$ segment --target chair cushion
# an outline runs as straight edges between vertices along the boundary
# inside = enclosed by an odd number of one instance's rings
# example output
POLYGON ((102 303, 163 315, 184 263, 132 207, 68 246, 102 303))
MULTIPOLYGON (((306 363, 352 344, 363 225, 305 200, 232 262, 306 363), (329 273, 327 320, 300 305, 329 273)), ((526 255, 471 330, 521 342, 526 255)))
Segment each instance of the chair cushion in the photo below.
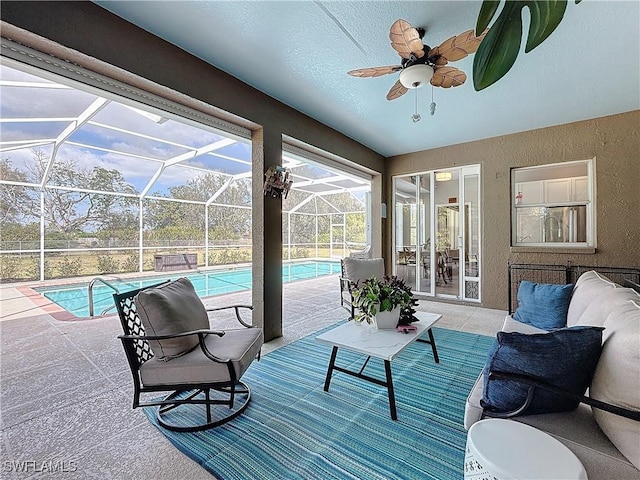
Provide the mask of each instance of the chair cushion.
POLYGON ((362 281, 374 277, 381 279, 384 275, 384 260, 381 258, 368 259, 348 258, 343 258, 344 276, 352 282, 362 281))
MULTIPOLYGON (((601 352, 602 328, 577 326, 540 334, 530 334, 498 332, 496 341, 490 350, 484 370, 484 384, 482 405, 491 411, 500 412, 509 412, 522 406, 527 396, 528 387, 517 381, 489 379, 489 373, 495 371, 527 375, 570 391, 581 396, 589 385, 601 352)), ((557 412, 575 409, 579 402, 536 388, 532 402, 523 414, 533 414, 557 412)))
MULTIPOLYGON (((229 370, 226 363, 214 362, 205 355, 201 348, 196 348, 183 355, 165 362, 154 358, 143 364, 140 369, 140 376, 142 383, 145 387, 164 385, 215 383, 226 382, 230 380, 229 370)), ((205 344, 210 353, 218 358, 232 361, 237 381, 239 380, 258 354, 263 344, 263 330, 255 327, 226 331, 224 336, 220 337, 209 333, 205 339, 205 344)))
POLYGON ((535 283, 524 280, 519 285, 517 297, 518 299, 518 306, 513 318, 520 322, 529 324, 545 330, 551 330, 557 328, 562 328, 566 326, 567 318, 567 313, 574 285, 573 284, 563 285, 535 283))
MULTIPOLYGON (((141 291, 134 299, 137 312, 145 328, 147 335, 155 336, 176 334, 185 332, 210 328, 207 312, 190 281, 186 278, 180 278, 174 281, 152 288, 141 291)), ((198 335, 192 335, 183 337, 158 341, 150 340, 149 343, 156 358, 162 360, 167 360, 185 354, 198 344, 198 335)))
MULTIPOLYGON (((590 396, 595 399, 640 412, 640 302, 628 300, 625 305, 616 306, 604 323, 608 335, 605 339, 601 355, 590 388, 590 396)), ((611 441, 630 462, 640 469, 640 422, 616 415, 594 408, 593 412, 596 422, 611 441)))

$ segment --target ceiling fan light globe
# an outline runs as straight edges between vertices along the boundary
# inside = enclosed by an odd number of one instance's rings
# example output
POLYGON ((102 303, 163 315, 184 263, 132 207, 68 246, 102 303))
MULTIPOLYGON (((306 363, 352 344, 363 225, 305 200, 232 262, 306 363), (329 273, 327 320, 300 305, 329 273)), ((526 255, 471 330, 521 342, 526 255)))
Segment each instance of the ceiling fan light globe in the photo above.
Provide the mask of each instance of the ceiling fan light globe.
POLYGON ((419 64, 410 66, 402 70, 399 75, 399 81, 405 88, 412 89, 419 88, 429 83, 434 74, 434 70, 431 66, 424 64, 419 64))

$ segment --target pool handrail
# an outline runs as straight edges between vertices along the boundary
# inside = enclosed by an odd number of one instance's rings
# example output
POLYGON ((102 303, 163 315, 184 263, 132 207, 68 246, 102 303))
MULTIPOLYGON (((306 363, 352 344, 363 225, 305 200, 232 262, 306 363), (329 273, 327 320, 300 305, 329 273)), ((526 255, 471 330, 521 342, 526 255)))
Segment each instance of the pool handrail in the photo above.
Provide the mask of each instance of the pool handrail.
POLYGON ((114 290, 118 294, 120 293, 118 289, 110 283, 101 277, 94 277, 90 282, 88 288, 88 295, 89 317, 94 317, 93 291, 93 287, 96 282, 99 282, 114 290))

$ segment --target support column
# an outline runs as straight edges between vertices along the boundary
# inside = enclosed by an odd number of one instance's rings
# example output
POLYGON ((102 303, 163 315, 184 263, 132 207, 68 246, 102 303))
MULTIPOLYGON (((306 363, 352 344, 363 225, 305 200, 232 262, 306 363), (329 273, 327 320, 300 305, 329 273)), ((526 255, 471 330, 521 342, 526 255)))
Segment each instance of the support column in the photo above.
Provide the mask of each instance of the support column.
POLYGON ((281 164, 282 150, 282 138, 279 132, 263 127, 252 131, 252 185, 253 197, 252 220, 253 233, 252 238, 252 255, 253 263, 252 282, 253 324, 264 329, 265 342, 282 336, 282 227, 282 200, 263 196, 264 173, 271 166, 281 164))

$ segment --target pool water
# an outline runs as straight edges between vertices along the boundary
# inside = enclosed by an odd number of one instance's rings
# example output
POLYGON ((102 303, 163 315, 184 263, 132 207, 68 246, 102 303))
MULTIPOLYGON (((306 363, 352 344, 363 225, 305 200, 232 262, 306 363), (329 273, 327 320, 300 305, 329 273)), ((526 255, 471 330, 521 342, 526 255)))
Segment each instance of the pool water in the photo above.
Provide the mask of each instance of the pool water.
MULTIPOLYGON (((120 293, 139 288, 182 277, 190 278, 200 298, 252 289, 252 271, 250 267, 238 269, 176 274, 172 275, 114 280, 107 278, 108 282, 116 288, 120 293)), ((42 287, 35 289, 46 297, 77 317, 89 317, 88 292, 88 283, 55 287, 42 287)), ((340 273, 340 263, 328 261, 312 261, 308 262, 287 264, 283 265, 282 273, 283 283, 340 273)), ((113 300, 113 290, 100 282, 94 284, 93 291, 94 315, 99 315, 106 311, 110 313, 115 313, 115 306, 113 300)))

